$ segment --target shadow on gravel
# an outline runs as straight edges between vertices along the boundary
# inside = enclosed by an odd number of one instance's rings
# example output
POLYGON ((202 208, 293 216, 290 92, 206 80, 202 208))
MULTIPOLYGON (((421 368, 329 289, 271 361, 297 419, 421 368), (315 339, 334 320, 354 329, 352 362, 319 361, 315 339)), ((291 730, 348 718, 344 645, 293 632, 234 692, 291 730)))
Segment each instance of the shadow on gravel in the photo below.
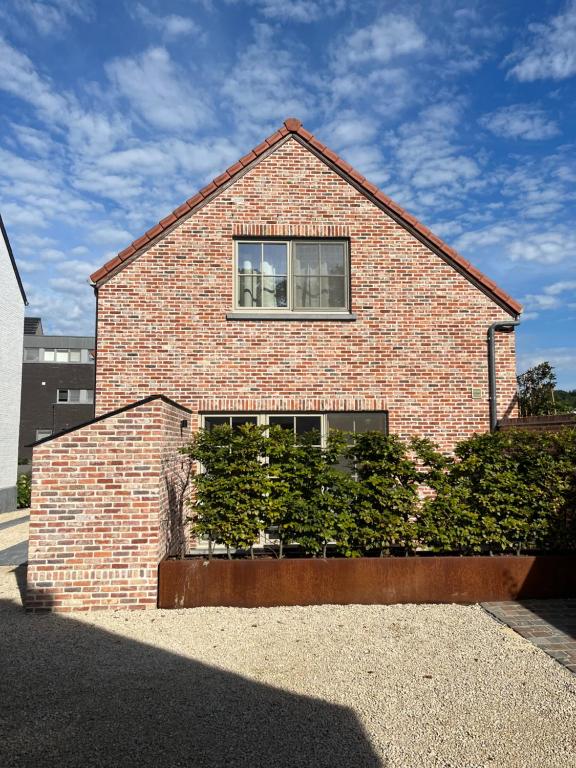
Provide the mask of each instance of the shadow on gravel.
POLYGON ((0 600, 0 764, 4 768, 41 766, 67 768, 153 766, 157 768, 183 766, 258 768, 263 766, 375 768, 382 766, 353 710, 278 689, 101 630, 58 614, 25 614, 17 604, 0 600))

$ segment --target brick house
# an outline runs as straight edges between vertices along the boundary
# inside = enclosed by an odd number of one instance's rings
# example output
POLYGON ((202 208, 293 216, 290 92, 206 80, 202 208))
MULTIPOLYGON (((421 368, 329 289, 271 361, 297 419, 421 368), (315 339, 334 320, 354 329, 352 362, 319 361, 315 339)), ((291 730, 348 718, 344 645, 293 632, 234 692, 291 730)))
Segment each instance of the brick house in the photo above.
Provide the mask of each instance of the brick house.
MULTIPOLYGON (((284 126, 93 275, 98 304, 96 414, 101 414, 158 391, 191 409, 196 425, 207 418, 248 415, 261 421, 292 414, 316 415, 316 420, 301 421, 295 426, 353 426, 354 419, 329 415, 364 413, 357 423, 387 422, 390 430, 405 435, 427 435, 449 450, 459 440, 489 427, 486 333, 492 323, 518 317, 521 306, 309 133, 293 118, 284 126)), ((499 336, 496 351, 501 417, 513 411, 516 385, 513 335, 499 336)))
POLYGON ((512 330, 521 306, 303 128, 298 120, 287 119, 284 126, 91 276, 97 296, 95 419, 87 425, 38 442, 34 454, 27 604, 33 611, 156 606, 158 561, 182 550, 182 502, 187 486, 177 448, 200 426, 223 422, 281 423, 299 433, 311 428, 384 429, 406 436, 428 436, 446 449, 515 410, 515 336, 494 331, 512 330))

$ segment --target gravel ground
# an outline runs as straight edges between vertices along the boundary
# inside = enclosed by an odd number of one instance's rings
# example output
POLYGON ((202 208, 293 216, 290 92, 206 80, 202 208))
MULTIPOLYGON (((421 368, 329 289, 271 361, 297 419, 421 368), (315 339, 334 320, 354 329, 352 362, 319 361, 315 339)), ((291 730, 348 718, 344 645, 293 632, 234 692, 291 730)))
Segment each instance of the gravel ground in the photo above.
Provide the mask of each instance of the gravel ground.
POLYGON ((309 766, 362 768, 366 766, 468 768, 488 766, 530 768, 573 768, 576 764, 576 677, 476 606, 333 606, 260 609, 204 609, 165 611, 95 613, 83 616, 25 615, 19 607, 13 572, 0 568, 0 765, 8 766, 309 766))

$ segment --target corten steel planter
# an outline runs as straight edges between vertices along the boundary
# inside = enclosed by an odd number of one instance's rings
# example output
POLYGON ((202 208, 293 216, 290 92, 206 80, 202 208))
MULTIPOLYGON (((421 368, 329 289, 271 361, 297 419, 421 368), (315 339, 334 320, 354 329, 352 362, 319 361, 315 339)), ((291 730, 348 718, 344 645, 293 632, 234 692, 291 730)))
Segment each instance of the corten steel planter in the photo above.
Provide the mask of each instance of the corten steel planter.
POLYGON ((184 560, 164 560, 159 567, 159 592, 158 607, 163 608, 178 608, 208 606, 257 607, 326 604, 462 603, 537 598, 576 597, 576 555, 554 556, 436 557, 337 559, 301 559, 238 561, 188 559, 184 560))

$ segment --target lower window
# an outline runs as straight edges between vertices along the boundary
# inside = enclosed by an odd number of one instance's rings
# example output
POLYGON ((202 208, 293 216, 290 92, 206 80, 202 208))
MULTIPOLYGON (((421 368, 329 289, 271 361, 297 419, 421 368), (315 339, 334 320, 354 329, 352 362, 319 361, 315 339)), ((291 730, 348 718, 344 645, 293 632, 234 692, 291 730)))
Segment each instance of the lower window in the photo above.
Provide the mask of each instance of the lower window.
POLYGON ((276 425, 292 431, 297 436, 314 431, 319 432, 323 444, 330 428, 348 432, 357 433, 372 431, 388 432, 388 422, 387 413, 383 411, 374 412, 336 412, 309 414, 298 413, 236 414, 207 414, 202 417, 202 427, 210 429, 218 425, 227 424, 233 428, 248 423, 260 425, 276 425))

